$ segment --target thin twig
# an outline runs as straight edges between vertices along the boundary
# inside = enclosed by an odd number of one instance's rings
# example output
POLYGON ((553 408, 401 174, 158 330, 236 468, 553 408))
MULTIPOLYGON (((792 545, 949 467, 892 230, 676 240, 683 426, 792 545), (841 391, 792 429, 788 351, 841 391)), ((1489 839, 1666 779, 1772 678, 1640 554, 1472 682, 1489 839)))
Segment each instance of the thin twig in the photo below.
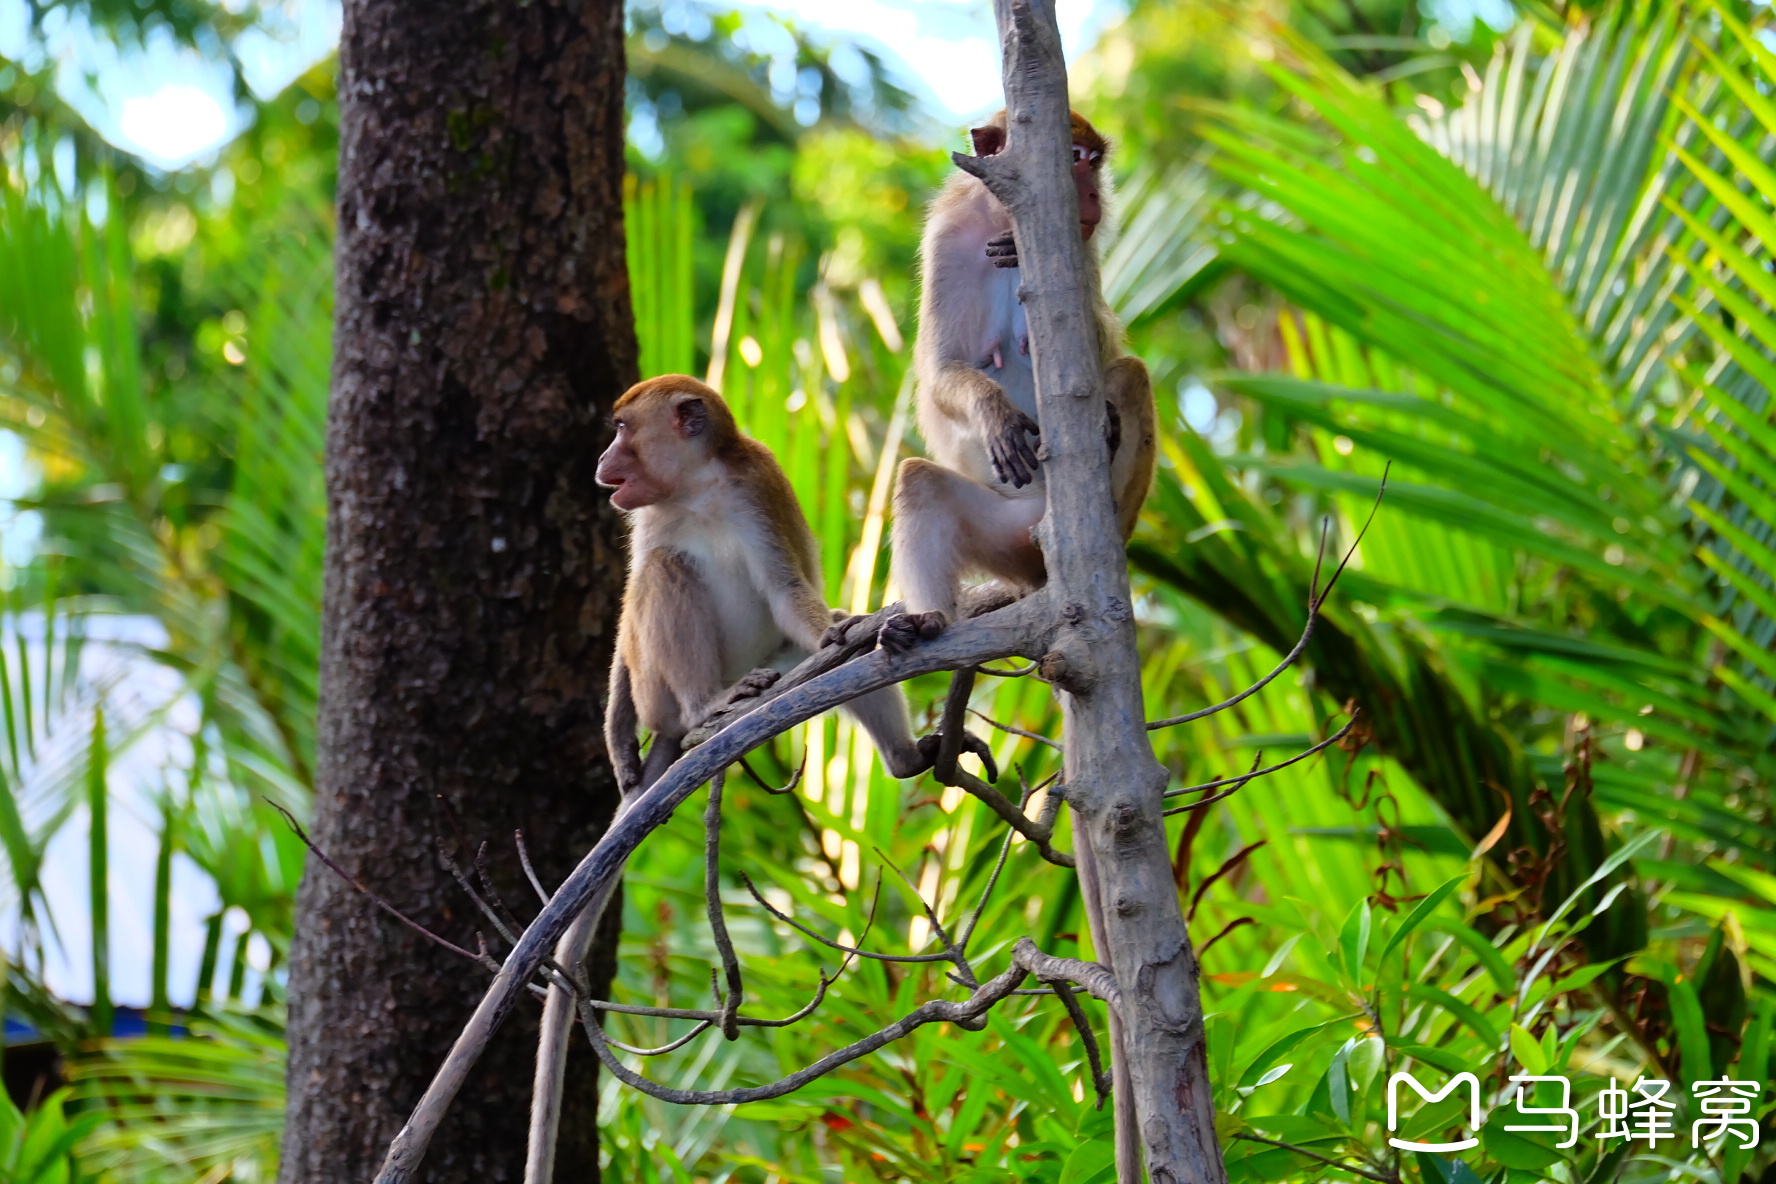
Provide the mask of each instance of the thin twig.
POLYGON ((855 956, 883 962, 916 963, 951 962, 952 958, 948 952, 914 955, 893 955, 877 953, 846 945, 825 937, 777 909, 765 899, 747 875, 742 872, 740 877, 743 884, 759 904, 775 918, 825 946, 855 956))
POLYGON ((1001 848, 994 867, 972 913, 965 922, 957 938, 957 948, 964 952, 977 927, 989 898, 994 890, 1008 858, 1013 841, 1013 832, 1008 830, 1001 844, 1001 848))
POLYGON ((726 924, 720 894, 719 862, 722 797, 726 771, 711 777, 705 819, 705 902, 709 926, 720 957, 727 986, 727 997, 721 1000, 721 1026, 724 1036, 730 1041, 738 1038, 739 1030, 735 1019, 743 988, 740 968, 726 924))
MULTIPOLYGON (((877 857, 897 875, 919 901, 933 931, 943 944, 950 960, 960 974, 950 976, 971 990, 978 989, 979 982, 961 949, 952 938, 939 919, 934 905, 927 901, 901 869, 878 847, 873 847, 877 857)), ((984 1025, 984 1016, 978 1022, 984 1025)))
POLYGON ((543 886, 533 867, 526 847, 521 829, 516 829, 513 834, 523 870, 529 882, 544 905, 548 903, 550 895, 543 886))
POLYGON ((1062 980, 1054 980, 1049 984, 1055 995, 1060 998, 1083 1042, 1096 1096, 1095 1110, 1101 1111, 1111 1091, 1111 1076, 1104 1068, 1099 1046, 1094 1032, 1070 985, 1062 980))
POLYGON ((265 801, 281 814, 297 837, 314 856, 354 889, 367 897, 378 907, 420 936, 455 954, 481 964, 483 957, 445 939, 409 917, 344 869, 330 857, 313 841, 291 813, 280 804, 266 797, 265 801))
POLYGON ((931 1000, 895 1022, 769 1085, 722 1090, 684 1090, 660 1085, 632 1071, 611 1053, 607 1040, 596 1024, 586 1025, 587 1036, 606 1069, 623 1082, 652 1097, 675 1104, 715 1106, 773 1099, 791 1093, 834 1069, 869 1054, 927 1024, 935 1022, 954 1022, 980 1017, 1021 982, 1029 972, 1015 964, 968 999, 960 1002, 931 1000))
POLYGON ((997 721, 970 707, 969 712, 992 727, 1004 732, 1044 744, 1057 751, 1064 751, 1063 744, 1049 737, 997 721))
POLYGON ((1228 923, 1224 928, 1206 942, 1197 952, 1198 959, 1204 957, 1215 944, 1238 928, 1255 923, 1254 917, 1242 916, 1228 923))
POLYGON ((1260 839, 1242 848, 1200 883, 1192 897, 1186 915, 1186 922, 1193 920, 1196 911, 1206 891, 1216 882, 1241 866, 1250 855, 1259 848, 1267 844, 1268 839, 1260 839))
POLYGON ((651 1057, 665 1054, 684 1046, 694 1039, 715 1026, 714 1022, 705 1020, 700 1022, 682 1037, 667 1044, 649 1049, 630 1045, 605 1034, 604 1039, 620 1050, 641 1057, 651 1057))
MULTIPOLYGON (((935 934, 948 950, 955 954, 955 944, 939 919, 933 905, 925 899, 907 875, 886 854, 880 847, 872 847, 879 860, 895 873, 919 902, 935 934)), ((978 983, 968 983, 971 988, 978 983)))
POLYGON ((524 926, 515 916, 506 904, 492 881, 487 865, 488 842, 483 841, 477 849, 474 861, 478 877, 489 902, 498 912, 508 928, 514 932, 522 932, 524 926))
POLYGON ((980 673, 1003 678, 1019 678, 1027 676, 1035 672, 1039 668, 1040 663, 1032 662, 1022 667, 1009 670, 1002 670, 983 665, 976 667, 980 673))
POLYGON ((1198 801, 1163 811, 1168 816, 1200 808, 1229 797, 1254 778, 1268 775, 1313 756, 1342 740, 1356 725, 1360 713, 1354 708, 1351 720, 1336 733, 1295 756, 1271 766, 1254 771, 1238 777, 1224 779, 1195 786, 1166 791, 1163 796, 1168 798, 1205 790, 1232 783, 1232 788, 1198 801))
POLYGON ((1046 826, 1030 818, 992 785, 957 767, 951 783, 979 799, 1034 845, 1042 859, 1059 866, 1076 867, 1076 860, 1072 854, 1056 850, 1051 843, 1053 831, 1052 821, 1046 826))
POLYGON ((1297 661, 1308 645, 1318 619, 1320 610, 1332 591, 1373 521, 1386 489, 1390 461, 1381 480, 1371 511, 1322 591, 1318 584, 1329 527, 1329 518, 1323 527, 1310 588, 1307 619, 1302 634, 1294 646, 1272 670, 1252 685, 1224 701, 1197 711, 1148 723, 1147 730, 1152 731, 1198 720, 1231 707, 1261 690, 1297 661))
POLYGON ((515 946, 517 941, 514 931, 508 927, 497 911, 477 892, 451 854, 448 843, 443 836, 438 836, 436 842, 438 854, 455 880, 481 913, 485 916, 509 946, 515 946))
MULTIPOLYGON (((653 1018, 697 1020, 713 1025, 721 1023, 721 1012, 711 1011, 625 1004, 576 996, 582 1014, 588 1011, 638 1015, 653 1018)), ((824 999, 829 988, 850 964, 848 957, 831 976, 822 973, 814 995, 808 1003, 790 1015, 777 1019, 763 1019, 741 1015, 735 1018, 740 1027, 778 1028, 791 1026, 813 1013, 824 999)))
POLYGON ((760 777, 744 757, 738 761, 742 769, 759 788, 772 795, 785 795, 793 792, 802 781, 805 771, 808 753, 805 748, 800 761, 789 781, 783 787, 774 787, 760 777))
POLYGON ((1026 936, 1015 943, 1011 966, 962 1001, 931 1000, 893 1023, 769 1085, 723 1090, 683 1090, 660 1085, 630 1070, 611 1051, 608 1040, 595 1022, 583 1025, 597 1055, 609 1071, 621 1081, 657 1099, 677 1104, 715 1106, 779 1098, 843 1065, 867 1055, 931 1022, 961 1023, 982 1018, 992 1006, 1009 996, 1030 973, 1076 981, 1075 973, 1082 973, 1102 986, 1104 980, 1113 980, 1109 989, 1114 996, 1113 976, 1105 968, 1071 959, 1054 958, 1039 951, 1026 936))

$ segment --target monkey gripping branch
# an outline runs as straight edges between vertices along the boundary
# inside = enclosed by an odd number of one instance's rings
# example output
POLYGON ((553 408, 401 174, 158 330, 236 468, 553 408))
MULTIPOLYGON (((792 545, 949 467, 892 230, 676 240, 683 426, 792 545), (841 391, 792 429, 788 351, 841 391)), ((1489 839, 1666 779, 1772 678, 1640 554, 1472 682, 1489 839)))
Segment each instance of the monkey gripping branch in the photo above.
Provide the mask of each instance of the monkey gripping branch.
MULTIPOLYGON (((589 1041, 612 1074, 653 1096, 682 1104, 721 1105, 777 1097, 934 1021, 978 1031, 987 1012, 1033 976, 1061 1001, 1083 1036, 1101 1097, 1105 1085, 1093 1036, 1072 988, 1083 988, 1109 1007, 1119 1181, 1138 1184, 1144 1166, 1155 1184, 1219 1184, 1226 1179, 1213 1125, 1196 957, 1189 941, 1169 862, 1164 825, 1166 797, 1231 786, 1181 809, 1216 801, 1269 769, 1170 793, 1146 733, 1222 710, 1262 688, 1300 656, 1331 583, 1313 591, 1302 641, 1263 680, 1220 705, 1153 723, 1146 722, 1127 570, 1112 495, 1102 416, 1100 359, 1070 163, 1072 142, 1065 69, 1051 0, 994 0, 1003 47, 1008 141, 993 157, 955 156, 956 165, 978 177, 1011 214, 1019 254, 1047 474, 1047 512, 1038 529, 1048 580, 1040 591, 897 654, 875 648, 876 630, 897 608, 853 621, 841 643, 822 649, 756 699, 732 707, 687 739, 696 746, 631 803, 522 933, 502 902, 484 900, 455 866, 456 878, 513 949, 502 962, 450 946, 496 972, 493 983, 386 1156, 378 1184, 413 1181, 426 1148, 489 1039, 520 998, 554 985, 573 992, 589 1041), (830 709, 913 676, 943 670, 957 671, 946 708, 935 774, 978 797, 1051 862, 1077 868, 1099 963, 1052 957, 1022 937, 1001 973, 981 981, 965 955, 979 912, 953 936, 930 914, 944 952, 893 956, 844 947, 846 954, 898 961, 947 961, 966 998, 932 1001, 772 1085, 724 1090, 678 1090, 652 1083, 619 1060, 598 1023, 599 1012, 616 1011, 695 1021, 689 1033, 661 1049, 618 1048, 635 1056, 659 1055, 717 1029, 732 1040, 742 1027, 785 1026, 813 1013, 836 976, 822 978, 808 1007, 781 1020, 740 1015, 741 981, 714 882, 723 774, 754 748, 830 709), (630 855, 686 798, 710 784, 706 865, 709 914, 729 986, 716 1011, 622 1006, 588 998, 575 967, 560 967, 549 955, 573 919, 609 898, 630 855), (1033 660, 1062 698, 1064 735, 1062 780, 1035 819, 999 790, 955 767, 969 691, 978 665, 1014 655, 1033 660), (1051 847, 1055 813, 1063 799, 1073 812, 1076 851, 1070 856, 1051 847)), ((754 894, 760 905, 817 940, 837 946, 779 913, 754 894)), ((1339 741, 1348 727, 1305 754, 1339 741)))

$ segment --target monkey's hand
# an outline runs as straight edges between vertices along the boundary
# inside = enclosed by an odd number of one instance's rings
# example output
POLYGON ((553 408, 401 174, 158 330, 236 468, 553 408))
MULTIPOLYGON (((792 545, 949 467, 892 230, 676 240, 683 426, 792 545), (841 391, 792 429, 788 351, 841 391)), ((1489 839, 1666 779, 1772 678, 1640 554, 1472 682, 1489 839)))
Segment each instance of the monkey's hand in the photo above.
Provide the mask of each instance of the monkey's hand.
POLYGON ((1001 481, 1020 488, 1033 482, 1038 466, 1037 452, 1030 438, 1040 436, 1040 428, 1036 421, 1020 410, 1002 392, 993 400, 982 399, 979 408, 980 419, 979 430, 986 443, 995 475, 1001 481))
POLYGON ((1106 429, 1106 439, 1110 455, 1114 457, 1120 446, 1121 440, 1121 417, 1114 404, 1106 399, 1107 424, 1106 429))
POLYGON ((933 640, 943 632, 948 623, 943 613, 938 611, 921 612, 891 616, 883 625, 878 636, 878 642, 881 648, 892 654, 904 653, 920 642, 933 640))
MULTIPOLYGON (((973 754, 980 759, 984 767, 986 781, 995 782, 998 778, 998 768, 989 746, 970 731, 965 730, 960 751, 973 754)), ((926 760, 928 768, 935 764, 941 743, 941 734, 934 733, 920 738, 917 743, 920 754, 926 760)))
POLYGON ((1015 241, 1012 233, 1008 232, 986 243, 985 254, 996 268, 1018 268, 1019 263, 1015 241))

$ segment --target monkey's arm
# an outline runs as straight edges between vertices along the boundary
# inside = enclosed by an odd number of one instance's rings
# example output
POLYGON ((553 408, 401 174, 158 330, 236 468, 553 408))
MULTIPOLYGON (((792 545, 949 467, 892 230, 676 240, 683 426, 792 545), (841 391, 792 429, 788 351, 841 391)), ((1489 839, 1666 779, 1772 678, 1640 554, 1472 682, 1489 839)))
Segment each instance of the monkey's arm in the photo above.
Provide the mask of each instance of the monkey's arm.
POLYGON ((773 619, 784 635, 798 647, 810 653, 821 648, 828 631, 833 625, 834 615, 820 591, 798 571, 785 549, 759 557, 757 577, 761 587, 765 588, 773 619))
POLYGON ((949 362, 941 365, 922 387, 922 396, 946 418, 970 426, 984 443, 996 478, 1019 489, 1032 481, 1039 465, 1034 440, 1040 433, 1038 422, 1017 408, 1002 387, 984 372, 966 363, 949 362))
POLYGON ((605 736, 609 757, 621 792, 626 794, 639 783, 642 765, 637 731, 638 725, 629 669, 620 652, 611 665, 609 699, 605 716, 605 736))

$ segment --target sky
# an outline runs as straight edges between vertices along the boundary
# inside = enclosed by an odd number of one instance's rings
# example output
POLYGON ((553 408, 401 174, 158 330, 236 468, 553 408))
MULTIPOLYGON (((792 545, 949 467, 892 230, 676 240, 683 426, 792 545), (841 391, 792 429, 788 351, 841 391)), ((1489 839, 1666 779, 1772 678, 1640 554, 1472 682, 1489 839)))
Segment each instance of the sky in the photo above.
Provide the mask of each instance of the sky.
MULTIPOLYGON (((145 50, 122 53, 58 19, 46 32, 49 51, 60 63, 59 91, 104 137, 161 168, 172 169, 206 158, 244 127, 243 117, 231 101, 227 68, 162 38, 152 40, 145 50)), ((777 13, 814 32, 827 31, 871 43, 900 63, 907 77, 926 90, 939 114, 959 122, 999 105, 999 61, 990 4, 981 0, 780 0, 771 3, 733 0, 720 6, 777 13)), ((239 41, 238 50, 249 86, 262 98, 277 93, 336 46, 341 21, 338 0, 286 0, 268 5, 278 26, 275 35, 250 34, 239 41)), ((1121 13, 1120 0, 1057 0, 1057 16, 1069 57, 1089 46, 1097 32, 1121 13)), ((23 0, 0 0, 0 54, 17 60, 26 54, 28 14, 23 0)))

